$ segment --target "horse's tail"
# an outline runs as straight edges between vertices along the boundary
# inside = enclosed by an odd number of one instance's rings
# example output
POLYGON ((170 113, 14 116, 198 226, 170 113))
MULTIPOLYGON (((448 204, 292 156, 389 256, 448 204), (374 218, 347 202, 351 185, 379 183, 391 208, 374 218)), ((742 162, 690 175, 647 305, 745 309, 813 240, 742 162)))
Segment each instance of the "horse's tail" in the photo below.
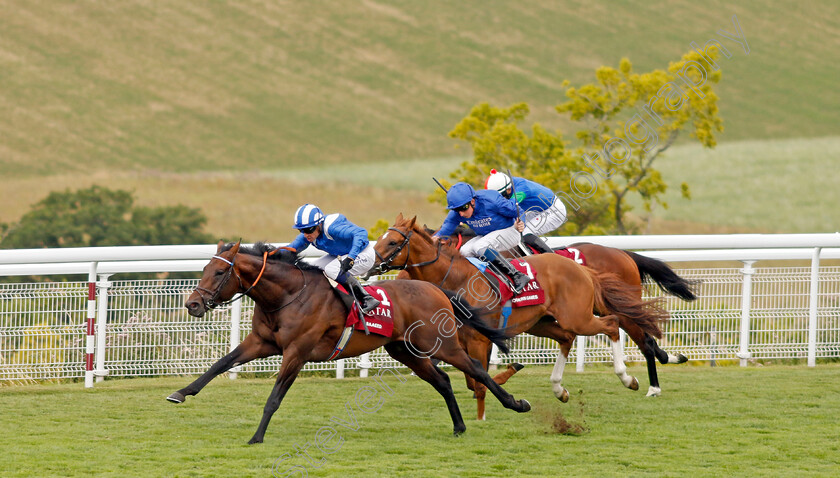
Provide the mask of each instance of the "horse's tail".
POLYGON ((612 273, 597 272, 589 268, 584 268, 593 280, 596 311, 602 315, 613 314, 628 318, 640 327, 646 333, 657 338, 662 338, 662 333, 659 324, 668 320, 670 316, 669 312, 662 307, 662 298, 644 301, 640 300, 640 286, 631 286, 612 273))
POLYGON ((457 319, 462 323, 471 327, 486 337, 493 343, 504 353, 510 353, 510 349, 505 340, 509 338, 502 330, 488 326, 482 319, 483 315, 487 312, 485 309, 474 307, 457 294, 451 291, 441 288, 451 302, 454 313, 457 319))
POLYGON ((624 251, 636 264, 640 276, 640 280, 644 283, 645 277, 649 278, 657 284, 664 290, 685 301, 692 301, 698 299, 693 289, 701 282, 697 280, 688 280, 683 278, 678 275, 664 262, 629 251, 624 251))

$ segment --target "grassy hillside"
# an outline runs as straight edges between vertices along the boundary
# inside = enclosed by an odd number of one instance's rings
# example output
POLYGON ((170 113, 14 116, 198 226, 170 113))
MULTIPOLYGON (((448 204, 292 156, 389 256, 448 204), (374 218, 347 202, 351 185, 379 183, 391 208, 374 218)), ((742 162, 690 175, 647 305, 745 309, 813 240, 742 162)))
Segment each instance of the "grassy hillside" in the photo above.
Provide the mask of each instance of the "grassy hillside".
POLYGON ((723 141, 747 138, 821 136, 836 132, 840 96, 832 81, 839 77, 840 5, 835 2, 775 2, 772 8, 757 0, 734 7, 725 2, 664 1, 639 3, 534 1, 530 2, 285 2, 281 3, 124 1, 101 4, 28 1, 4 2, 0 10, 0 133, 3 137, 0 164, 6 174, 35 175, 100 168, 190 170, 278 167, 293 164, 428 157, 452 154, 453 143, 445 134, 476 102, 531 102, 541 119, 560 124, 552 108, 562 97, 561 81, 588 82, 595 68, 629 56, 640 70, 664 67, 689 48, 690 41, 705 43, 721 28, 732 31, 731 16, 737 13, 751 49, 749 56, 731 41, 733 58, 721 61, 725 73, 719 100, 727 129, 723 141))
MULTIPOLYGON (((811 138, 838 135, 840 94, 833 83, 840 75, 840 3, 778 1, 770 8, 758 0, 738 3, 677 1, 622 3, 606 1, 454 2, 431 1, 403 2, 168 2, 135 0, 115 3, 49 2, 35 0, 0 3, 0 168, 5 180, 0 221, 14 221, 52 189, 84 186, 93 182, 136 191, 141 204, 200 204, 211 219, 210 231, 217 235, 273 238, 299 202, 317 202, 369 224, 379 217, 392 217, 393 209, 414 210, 437 221, 443 213, 423 200, 432 186, 427 176, 444 175, 466 152, 445 135, 477 102, 530 102, 536 120, 568 131, 568 125, 552 108, 562 100, 562 81, 589 82, 596 67, 630 57, 638 72, 664 67, 688 49, 690 43, 720 38, 733 54, 720 62, 725 75, 718 89, 726 131, 719 138, 722 144, 745 139, 811 138), (731 15, 737 14, 751 53, 716 33, 720 28, 732 32, 731 15), (382 179, 399 184, 397 196, 382 179), (419 181, 420 189, 405 187, 419 181)), ((677 215, 716 222, 693 203, 677 215)), ((726 224, 747 228, 766 226, 728 215, 726 224)), ((703 182, 707 171, 697 168, 692 182, 703 182)))
MULTIPOLYGON (((64 174, 36 178, 7 180, 4 186, 7 207, 0 210, 0 222, 11 222, 18 218, 14 211, 26 209, 45 195, 43 191, 85 187, 95 183, 133 190, 139 203, 156 206, 179 203, 201 208, 208 217, 208 230, 219 238, 280 241, 293 239, 292 214, 301 203, 314 200, 327 211, 342 211, 361 226, 370 227, 381 217, 391 222, 398 213, 417 215, 422 222, 435 226, 443 220, 445 209, 425 200, 436 187, 431 177, 445 177, 457 167, 462 158, 453 157, 393 162, 347 163, 326 167, 315 165, 257 171, 180 173, 153 171, 136 174, 102 171, 92 175, 64 174)), ((835 185, 834 169, 840 156, 840 137, 721 143, 715 150, 706 150, 694 145, 673 146, 656 164, 671 187, 665 196, 670 209, 657 209, 647 233, 833 232, 840 229, 840 191, 835 185), (678 184, 683 181, 690 183, 692 200, 680 198, 678 184)))

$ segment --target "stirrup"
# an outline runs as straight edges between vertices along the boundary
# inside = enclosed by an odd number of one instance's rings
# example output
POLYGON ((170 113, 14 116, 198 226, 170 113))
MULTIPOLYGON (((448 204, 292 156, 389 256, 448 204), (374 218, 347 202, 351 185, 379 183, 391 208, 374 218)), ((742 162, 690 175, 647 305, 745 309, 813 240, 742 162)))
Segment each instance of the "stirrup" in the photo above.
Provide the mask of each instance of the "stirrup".
POLYGON ((521 293, 530 282, 530 278, 522 272, 516 271, 517 272, 510 277, 512 286, 515 294, 521 293), (523 277, 525 281, 517 285, 517 279, 522 280, 523 277))
POLYGON ((522 242, 530 248, 536 251, 536 254, 547 253, 554 253, 554 250, 546 244, 544 240, 535 234, 531 233, 523 235, 522 242))
POLYGON ((367 294, 358 303, 360 310, 362 314, 367 315, 381 304, 381 302, 375 298, 367 294))

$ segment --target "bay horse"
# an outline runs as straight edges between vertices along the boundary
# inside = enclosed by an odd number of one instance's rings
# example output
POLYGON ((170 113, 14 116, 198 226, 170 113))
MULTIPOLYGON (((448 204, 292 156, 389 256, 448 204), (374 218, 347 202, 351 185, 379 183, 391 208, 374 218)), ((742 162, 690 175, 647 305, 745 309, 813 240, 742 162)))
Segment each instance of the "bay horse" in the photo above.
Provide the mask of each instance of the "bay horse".
MULTIPOLYGON (((551 378, 555 396, 563 402, 569 401, 569 393, 562 385, 562 376, 566 361, 574 339, 577 335, 595 335, 603 332, 612 342, 615 373, 626 387, 638 390, 638 380, 627 374, 619 339, 618 325, 622 319, 630 321, 652 336, 661 337, 659 323, 668 319, 668 312, 660 307, 658 300, 641 301, 637 288, 624 283, 614 274, 597 272, 558 255, 530 255, 524 260, 539 278, 539 282, 545 291, 545 304, 514 308, 506 323, 505 334, 511 336, 526 332, 532 335, 551 338, 559 343, 561 348, 551 378), (593 315, 593 311, 598 311, 602 317, 593 315)), ((501 325, 501 306, 495 293, 480 271, 455 250, 442 253, 443 243, 434 241, 431 235, 416 223, 416 217, 407 220, 400 214, 393 225, 376 243, 375 249, 377 257, 373 270, 402 270, 413 279, 428 281, 446 289, 455 290, 474 307, 484 307, 492 312, 484 318, 501 325)), ((471 356, 487 367, 490 349, 489 342, 465 330, 458 334, 471 356)), ((468 376, 468 386, 474 389, 479 402, 478 419, 484 419, 483 405, 484 391, 480 384, 471 383, 468 376)))
MULTIPOLYGON (((696 282, 684 279, 677 274, 664 262, 629 251, 585 242, 578 242, 565 247, 579 250, 586 259, 586 266, 600 272, 609 272, 615 274, 624 282, 634 287, 638 286, 640 301, 642 297, 641 285, 646 278, 657 284, 662 290, 685 301, 692 301, 697 299, 694 289, 696 282)), ((661 396, 661 390, 656 367, 657 358, 662 364, 681 364, 687 362, 687 357, 682 354, 670 354, 663 350, 652 336, 643 332, 640 328, 630 321, 622 319, 619 324, 638 346, 645 359, 650 385, 646 396, 661 396)), ((459 245, 475 236, 475 232, 468 228, 460 227, 449 237, 457 249, 459 245)), ((510 258, 515 255, 509 252, 505 256, 510 258)), ((555 251, 563 248, 554 248, 555 251)))
POLYGON ((219 242, 216 254, 204 268, 200 281, 185 303, 190 315, 198 317, 219 305, 248 295, 255 303, 251 331, 235 349, 212 365, 208 371, 186 387, 168 395, 167 401, 183 403, 187 396, 195 395, 215 377, 233 367, 260 358, 283 354, 282 364, 258 427, 249 444, 262 442, 270 420, 303 366, 308 362, 356 356, 383 346, 390 356, 406 365, 419 377, 428 382, 443 396, 453 422, 454 434, 458 435, 466 429, 447 375, 431 363, 430 356, 442 360, 454 366, 478 382, 486 385, 505 407, 518 412, 528 412, 531 406, 525 399, 517 400, 493 381, 479 362, 469 357, 457 338, 455 328, 473 330, 502 347, 506 335, 479 320, 480 311, 460 302, 459 298, 431 284, 415 281, 387 281, 377 285, 390 295, 394 327, 391 336, 353 334, 338 356, 333 355, 343 331, 348 311, 342 300, 334 291, 321 270, 298 259, 296 253, 259 242, 252 247, 219 242))

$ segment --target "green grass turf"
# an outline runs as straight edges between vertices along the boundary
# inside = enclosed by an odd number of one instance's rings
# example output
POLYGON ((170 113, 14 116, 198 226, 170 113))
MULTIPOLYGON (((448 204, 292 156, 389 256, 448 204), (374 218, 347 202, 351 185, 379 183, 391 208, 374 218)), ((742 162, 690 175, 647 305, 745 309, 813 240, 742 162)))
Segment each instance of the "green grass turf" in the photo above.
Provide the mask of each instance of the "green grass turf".
MULTIPOLYGON (((548 379, 550 367, 527 367, 505 386, 519 398, 528 398, 534 409, 528 414, 511 413, 489 397, 486 423, 474 421, 474 405, 460 375, 450 374, 469 429, 461 438, 451 437, 451 423, 441 398, 417 377, 384 380, 394 395, 381 394, 381 408, 368 414, 354 408, 359 429, 353 431, 331 422, 331 416, 347 420, 346 403, 354 407, 356 393, 375 382, 369 379, 300 378, 293 386, 270 425, 263 445, 245 445, 255 430, 273 379, 216 379, 202 393, 177 406, 163 400, 166 395, 190 382, 191 377, 109 380, 85 391, 80 383, 0 388, 0 439, 4 477, 29 476, 270 476, 278 456, 292 455, 273 469, 278 477, 294 465, 307 467, 309 476, 629 476, 835 476, 840 465, 840 364, 821 364, 811 370, 802 366, 700 367, 678 366, 659 367, 664 396, 652 399, 623 388, 609 369, 592 366, 582 375, 569 370, 563 382, 573 394, 568 405, 553 399, 548 379), (313 442, 319 429, 332 424, 343 440, 338 453, 328 454, 311 447, 312 460, 324 461, 315 469, 295 449, 313 442), (564 423, 583 429, 582 433, 557 433, 564 423)), ((633 365, 629 372, 644 377, 643 366, 633 365)), ((328 444, 338 446, 337 436, 328 444)))

